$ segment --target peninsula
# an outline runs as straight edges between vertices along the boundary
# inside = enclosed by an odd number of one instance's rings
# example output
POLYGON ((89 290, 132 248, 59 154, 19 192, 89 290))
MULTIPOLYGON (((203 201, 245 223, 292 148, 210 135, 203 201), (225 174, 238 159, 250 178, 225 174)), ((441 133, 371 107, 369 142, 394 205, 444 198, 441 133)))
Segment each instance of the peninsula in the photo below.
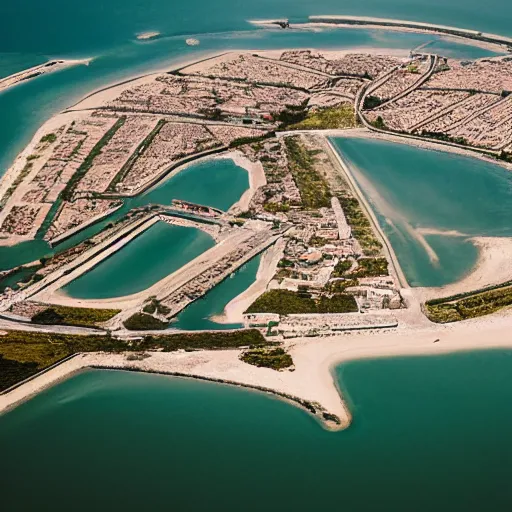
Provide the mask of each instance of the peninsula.
POLYGON ((82 64, 87 65, 90 63, 91 59, 80 59, 78 60, 62 59, 60 60, 51 60, 45 63, 16 73, 0 79, 0 92, 25 82, 36 78, 45 74, 58 71, 68 67, 82 64))
POLYGON ((0 245, 7 247, 44 240, 53 248, 53 254, 3 270, 2 280, 9 280, 0 297, 0 370, 5 368, 0 406, 3 411, 33 393, 81 368, 96 367, 150 371, 228 382, 275 393, 301 404, 331 428, 344 428, 350 423, 350 414, 329 373, 331 365, 343 360, 380 355, 430 353, 511 345, 512 274, 510 238, 481 240, 480 264, 472 275, 446 289, 427 290, 411 288, 370 204, 366 200, 347 163, 331 143, 329 136, 378 137, 437 150, 473 155, 512 170, 512 59, 507 55, 468 62, 422 52, 401 55, 359 54, 335 51, 289 50, 226 53, 176 70, 146 76, 94 93, 45 124, 0 182, 0 245), (64 286, 90 271, 161 222, 203 230, 214 239, 215 245, 142 292, 110 299, 75 299, 63 293, 64 286), (248 172, 250 189, 227 211, 177 198, 166 204, 151 204, 125 211, 122 206, 198 161, 229 157, 248 172), (240 328, 222 332, 183 333, 172 328, 178 314, 259 254, 261 258, 255 284, 229 304, 221 321, 240 324, 240 328))

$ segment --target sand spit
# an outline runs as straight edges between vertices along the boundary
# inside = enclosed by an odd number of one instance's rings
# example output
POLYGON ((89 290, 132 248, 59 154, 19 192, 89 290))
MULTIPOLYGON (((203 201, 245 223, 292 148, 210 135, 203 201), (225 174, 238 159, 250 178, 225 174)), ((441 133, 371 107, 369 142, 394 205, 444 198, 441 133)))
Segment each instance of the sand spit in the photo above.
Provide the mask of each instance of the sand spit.
POLYGON ((38 77, 39 76, 53 72, 59 71, 68 67, 78 65, 88 65, 92 59, 57 59, 51 60, 45 63, 19 72, 0 79, 0 92, 4 91, 10 88, 38 77))
POLYGON ((211 318, 212 321, 219 323, 231 324, 244 322, 243 314, 247 309, 259 296, 265 292, 277 269, 277 265, 282 258, 286 242, 284 239, 279 239, 275 244, 262 254, 255 281, 252 285, 239 295, 230 301, 225 307, 223 314, 211 318))
POLYGON ((311 25, 340 26, 344 28, 348 27, 357 28, 367 28, 398 31, 437 34, 443 36, 447 36, 467 42, 476 43, 473 45, 484 47, 496 51, 508 51, 511 44, 512 46, 512 38, 490 33, 483 33, 478 31, 455 27, 414 21, 372 17, 349 16, 337 15, 321 15, 319 16, 310 16, 311 25))
POLYGON ((230 158, 237 166, 246 170, 249 175, 249 188, 242 196, 229 210, 233 212, 242 212, 247 210, 257 189, 266 184, 266 179, 263 166, 259 161, 254 162, 249 159, 240 151, 233 151, 214 158, 219 159, 223 159, 230 158))
POLYGON ((341 420, 339 425, 326 421, 326 426, 333 429, 347 428, 351 421, 351 415, 338 389, 333 377, 333 368, 343 362, 365 358, 430 355, 441 355, 457 351, 499 348, 512 348, 512 314, 503 311, 483 319, 471 320, 449 325, 432 324, 422 329, 406 329, 394 332, 353 334, 323 338, 299 338, 287 343, 287 347, 294 360, 296 370, 280 372, 248 365, 239 360, 240 350, 163 353, 151 353, 151 356, 141 361, 127 361, 126 355, 93 353, 79 355, 0 396, 0 411, 6 411, 35 394, 80 370, 90 367, 112 368, 181 375, 226 382, 232 384, 262 389, 309 402, 318 409, 337 416, 341 420))
POLYGON ((140 33, 136 35, 137 40, 144 41, 145 41, 157 38, 161 36, 161 33, 157 31, 149 31, 141 33, 140 33))
POLYGON ((329 140, 326 140, 330 155, 338 164, 341 170, 348 181, 353 191, 360 202, 363 206, 375 232, 379 235, 381 241, 387 258, 391 263, 390 270, 393 276, 399 283, 402 288, 408 288, 408 283, 393 248, 384 233, 373 210, 369 204, 353 176, 351 167, 347 164, 339 153, 329 140))
POLYGON ((512 238, 488 237, 475 237, 469 240, 476 245, 479 251, 478 260, 476 266, 465 276, 460 281, 441 287, 428 287, 414 288, 413 291, 418 298, 423 301, 428 300, 433 298, 444 297, 475 290, 503 283, 512 279, 512 238))

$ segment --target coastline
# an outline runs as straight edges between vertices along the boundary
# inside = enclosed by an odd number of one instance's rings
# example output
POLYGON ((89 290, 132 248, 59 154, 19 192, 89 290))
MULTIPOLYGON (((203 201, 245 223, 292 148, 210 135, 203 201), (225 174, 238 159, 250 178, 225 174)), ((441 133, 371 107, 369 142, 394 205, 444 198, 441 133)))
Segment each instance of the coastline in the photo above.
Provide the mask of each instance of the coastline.
POLYGON ((434 33, 442 36, 447 35, 459 38, 488 44, 507 49, 512 45, 512 38, 495 34, 485 33, 475 30, 443 25, 407 20, 402 20, 387 18, 339 15, 317 15, 308 17, 312 23, 323 23, 327 25, 348 26, 359 28, 379 28, 387 30, 399 29, 401 31, 410 31, 420 33, 434 33))
MULTIPOLYGON (((440 31, 435 29, 436 25, 428 25, 422 28, 420 27, 414 28, 392 23, 401 21, 383 18, 374 18, 375 22, 369 21, 373 18, 342 16, 331 15, 333 16, 309 16, 309 22, 291 23, 286 30, 305 30, 326 29, 375 30, 402 33, 410 33, 435 35, 443 39, 456 43, 480 48, 499 53, 508 53, 508 50, 502 46, 506 43, 489 42, 477 39, 473 37, 469 37, 472 31, 468 31, 468 36, 460 35, 453 33, 440 31), (362 20, 357 23, 351 23, 347 18, 352 18, 362 20), (383 23, 376 23, 380 19, 383 23)), ((282 30, 278 24, 279 20, 248 20, 248 22, 255 26, 267 29, 282 30)), ((464 31, 466 29, 458 29, 454 27, 446 27, 446 29, 450 29, 455 31, 460 30, 464 31)), ((400 23, 406 23, 417 24, 414 22, 409 22, 403 21, 400 23)), ((498 35, 493 35, 498 38, 503 37, 498 35)), ((475 36, 478 33, 474 31, 475 36)))
POLYGON ((88 65, 94 58, 86 58, 84 59, 51 59, 44 63, 30 68, 25 69, 7 76, 0 79, 0 93, 10 89, 27 81, 30 81, 42 75, 59 71, 68 67, 79 65, 88 65))
POLYGON ((326 138, 326 142, 329 148, 331 153, 337 161, 349 183, 357 198, 362 204, 375 232, 378 234, 387 258, 390 263, 395 278, 402 288, 410 288, 407 280, 392 246, 382 229, 375 214, 354 178, 350 167, 332 144, 330 140, 326 138))
MULTIPOLYGON (((476 150, 456 146, 441 144, 437 142, 424 139, 398 135, 393 133, 377 132, 372 131, 365 128, 355 128, 344 130, 325 130, 317 131, 317 133, 339 138, 361 138, 381 140, 396 143, 414 146, 423 149, 433 151, 437 151, 455 154, 470 158, 476 158, 503 168, 512 171, 512 164, 503 160, 498 160, 476 150)), ((291 133, 300 133, 300 131, 296 131, 291 133)))
POLYGON ((421 302, 436 298, 445 297, 481 289, 490 286, 498 285, 512 279, 512 238, 504 237, 473 237, 468 240, 478 248, 478 259, 474 267, 464 276, 459 281, 440 287, 416 287, 412 288, 413 292, 421 302))
POLYGON ((293 372, 287 371, 280 372, 248 365, 239 360, 240 350, 229 350, 186 352, 153 353, 141 361, 127 361, 124 354, 109 354, 95 353, 81 354, 22 384, 11 391, 0 395, 0 413, 8 411, 37 393, 86 368, 102 368, 149 372, 204 379, 251 388, 271 393, 304 406, 304 402, 312 405, 321 415, 316 417, 330 430, 340 430, 348 427, 353 418, 343 398, 344 390, 339 390, 334 378, 333 368, 349 361, 387 357, 442 355, 456 352, 505 348, 512 348, 512 338, 509 334, 512 326, 512 311, 508 309, 486 317, 463 321, 456 324, 431 324, 421 329, 405 328, 399 331, 376 333, 355 333, 318 339, 298 338, 285 344, 296 366, 293 372), (340 421, 339 425, 329 420, 330 415, 336 415, 340 421), (482 347, 482 336, 485 332, 486 345, 482 347))
POLYGON ((228 303, 221 314, 210 317, 211 321, 222 324, 244 323, 243 314, 247 309, 259 296, 265 292, 276 271, 278 263, 282 257, 285 244, 281 237, 275 244, 262 254, 255 281, 245 290, 228 303))

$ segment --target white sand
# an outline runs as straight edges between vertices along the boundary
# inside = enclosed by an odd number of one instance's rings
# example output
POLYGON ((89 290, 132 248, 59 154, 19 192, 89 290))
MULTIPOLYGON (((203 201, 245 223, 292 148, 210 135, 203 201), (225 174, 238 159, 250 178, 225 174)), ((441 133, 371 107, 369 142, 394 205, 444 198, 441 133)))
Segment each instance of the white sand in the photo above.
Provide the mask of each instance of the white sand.
POLYGON ((153 39, 161 35, 161 33, 157 31, 150 31, 146 32, 140 33, 136 35, 136 38, 143 41, 153 39))
POLYGON ((87 65, 94 59, 90 58, 85 59, 53 59, 45 63, 15 73, 6 77, 0 78, 0 92, 4 91, 27 81, 35 79, 42 75, 59 71, 68 67, 79 65, 87 65), (51 66, 48 66, 49 63, 55 63, 51 66), (31 76, 32 74, 36 74, 36 76, 31 76))
POLYGON ((445 297, 503 283, 512 280, 512 238, 486 237, 475 237, 470 240, 478 247, 479 253, 477 264, 467 275, 457 282, 441 287, 428 287, 414 288, 413 291, 418 298, 423 301, 439 297, 445 297))
POLYGON ((11 392, 0 396, 0 412, 15 406, 19 402, 81 369, 92 366, 102 366, 118 368, 130 368, 163 373, 178 373, 193 376, 224 380, 234 384, 262 387, 320 404, 324 409, 340 418, 344 428, 351 422, 351 415, 333 380, 332 370, 335 365, 346 361, 365 358, 411 355, 444 354, 456 351, 490 348, 512 348, 512 315, 510 310, 483 318, 447 325, 432 324, 428 327, 383 333, 366 333, 335 336, 327 338, 310 338, 296 339, 287 345, 294 360, 295 370, 278 372, 248 365, 239 361, 239 350, 166 353, 152 353, 151 357, 140 361, 127 361, 123 354, 87 354, 78 356, 20 386, 11 392))
POLYGON ((247 309, 259 296, 265 292, 276 271, 278 263, 282 257, 286 242, 282 237, 275 244, 262 254, 255 281, 252 285, 239 295, 230 301, 225 307, 223 314, 211 318, 212 321, 219 323, 227 323, 231 324, 244 322, 243 314, 247 309))
POLYGON ((240 151, 231 151, 231 152, 217 156, 216 159, 225 158, 230 158, 238 166, 246 170, 249 176, 249 188, 241 197, 238 202, 233 205, 229 210, 233 212, 242 212, 247 210, 257 189, 266 184, 266 179, 263 167, 260 161, 253 162, 240 151))

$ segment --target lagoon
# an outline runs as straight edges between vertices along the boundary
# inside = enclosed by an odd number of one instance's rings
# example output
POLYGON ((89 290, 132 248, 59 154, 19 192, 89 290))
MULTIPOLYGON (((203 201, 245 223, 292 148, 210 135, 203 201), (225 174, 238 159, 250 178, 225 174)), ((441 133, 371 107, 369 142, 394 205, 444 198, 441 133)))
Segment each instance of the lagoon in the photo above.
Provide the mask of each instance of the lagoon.
POLYGON ((171 323, 169 327, 185 330, 205 330, 209 329, 222 330, 244 327, 240 324, 218 323, 210 318, 222 314, 226 305, 233 299, 242 293, 255 282, 260 262, 260 256, 256 256, 227 278, 213 288, 201 298, 191 304, 178 315, 175 322, 171 323))
POLYGON ((495 350, 439 356, 366 360, 341 365, 334 374, 355 417, 352 425, 343 432, 326 432, 310 414, 268 395, 219 384, 162 376, 97 370, 86 371, 47 390, 3 416, 0 421, 0 448, 4 468, 2 491, 3 508, 8 511, 38 510, 42 503, 51 503, 54 511, 119 510, 262 511, 343 509, 352 512, 391 510, 395 512, 453 512, 508 511, 512 497, 509 482, 512 471, 512 445, 509 434, 512 427, 511 351, 495 350))
POLYGON ((478 159, 440 151, 427 150, 405 144, 369 139, 344 137, 332 140, 340 154, 349 165, 358 184, 377 215, 379 222, 395 251, 400 264, 411 286, 440 286, 455 282, 464 276, 476 263, 478 252, 470 240, 475 236, 512 237, 512 173, 497 165, 478 159), (439 261, 432 260, 421 242, 427 243, 439 261), (458 232, 455 237, 450 232, 458 232))
POLYGON ((69 297, 84 299, 104 299, 124 296, 143 291, 180 268, 216 244, 214 240, 206 233, 198 229, 173 225, 159 221, 133 240, 89 271, 72 281, 62 289, 69 297))
POLYGON ((227 210, 240 199, 242 195, 249 187, 249 179, 247 171, 238 166, 230 158, 215 158, 192 164, 139 196, 125 200, 122 207, 100 221, 78 233, 52 249, 44 240, 35 240, 8 247, 0 245, 0 270, 8 269, 23 264, 63 251, 98 233, 108 224, 122 218, 129 210, 152 204, 170 205, 173 199, 180 199, 217 208, 223 210, 227 210))

